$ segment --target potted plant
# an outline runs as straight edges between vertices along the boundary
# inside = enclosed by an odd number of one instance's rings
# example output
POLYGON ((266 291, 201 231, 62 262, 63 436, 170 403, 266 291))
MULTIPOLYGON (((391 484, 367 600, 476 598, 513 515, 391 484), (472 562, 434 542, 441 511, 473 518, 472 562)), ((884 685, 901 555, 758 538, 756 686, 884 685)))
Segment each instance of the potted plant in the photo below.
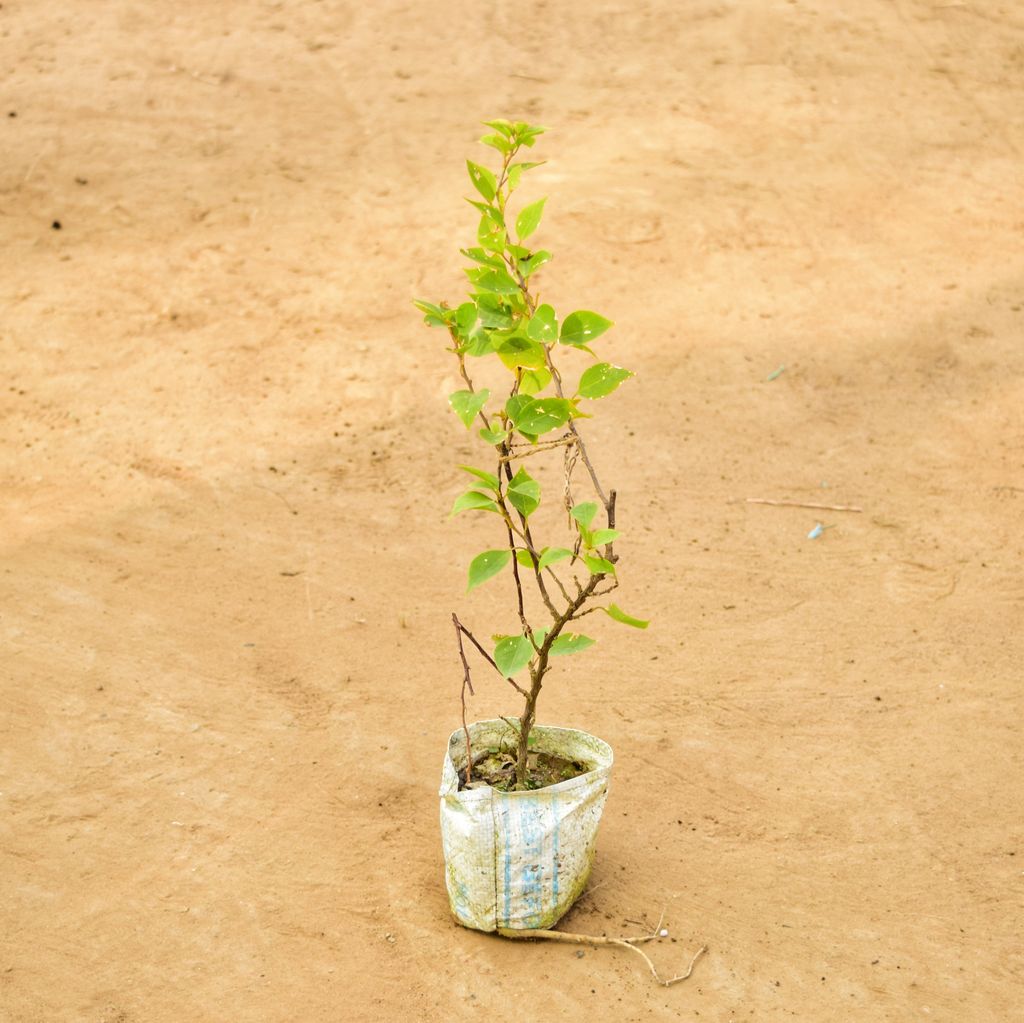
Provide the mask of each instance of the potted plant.
POLYGON ((537 725, 537 704, 553 658, 583 653, 595 641, 578 629, 581 618, 598 611, 627 626, 645 630, 649 622, 629 615, 608 598, 618 585, 616 492, 601 482, 578 423, 633 374, 596 354, 596 343, 614 324, 594 311, 576 310, 560 319, 553 307, 539 300, 536 281, 552 253, 533 244, 547 199, 511 204, 525 174, 541 164, 521 159, 544 129, 524 123, 493 120, 481 142, 499 154, 497 171, 467 160, 479 220, 474 245, 463 249, 471 293, 460 305, 416 301, 428 324, 446 331, 463 386, 448 397, 452 410, 480 443, 480 456, 461 468, 469 477, 469 487, 455 499, 452 514, 472 513, 492 518, 498 542, 468 560, 468 590, 492 580, 506 583, 511 602, 501 631, 486 643, 454 613, 452 619, 462 670, 462 727, 450 737, 442 776, 442 826, 450 901, 455 918, 467 927, 516 935, 549 929, 583 892, 592 863, 597 826, 607 791, 613 751, 603 741, 578 730, 537 725), (467 723, 466 696, 474 694, 469 658, 478 656, 516 691, 523 704, 517 717, 467 723), (557 493, 543 505, 537 462, 546 458, 560 464, 557 493))

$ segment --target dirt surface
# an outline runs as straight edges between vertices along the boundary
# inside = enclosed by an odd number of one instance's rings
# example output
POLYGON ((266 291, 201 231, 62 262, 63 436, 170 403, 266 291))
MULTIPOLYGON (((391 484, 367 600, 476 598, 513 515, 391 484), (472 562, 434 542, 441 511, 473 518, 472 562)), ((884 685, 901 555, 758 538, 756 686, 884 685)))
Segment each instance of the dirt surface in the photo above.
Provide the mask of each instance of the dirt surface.
MULTIPOLYGON (((1012 2, 458 3, 245 2, 164 4, 5 0, 0 11, 0 298, 0 637, 0 1018, 11 1023, 459 1019, 1011 1021, 1024 1003, 1021 700, 1024 485, 1024 13, 1012 2), (551 196, 540 235, 556 258, 544 272, 545 298, 561 309, 596 308, 618 322, 601 349, 636 372, 588 433, 603 476, 618 489, 623 608, 655 619, 648 634, 596 622, 594 650, 560 663, 545 692, 541 720, 587 728, 618 753, 591 891, 562 926, 619 935, 666 906, 671 938, 651 948, 663 969, 683 968, 701 942, 711 946, 687 983, 665 991, 626 953, 510 943, 454 927, 444 895, 435 792, 462 681, 449 612, 487 633, 503 624, 500 585, 463 598, 466 557, 491 540, 487 522, 445 521, 470 444, 443 400, 457 381, 437 335, 420 327, 410 297, 457 297, 471 220, 464 169, 482 117, 507 115, 550 124, 532 194, 551 196), (858 505, 862 514, 745 504, 748 497, 858 505)), ((471 709, 477 718, 517 712, 511 692, 484 682, 471 709)))
MULTIPOLYGON (((516 765, 515 751, 496 750, 473 756, 474 764, 469 786, 460 781, 459 789, 469 788, 490 787, 503 791, 514 791, 516 787, 515 769, 516 765)), ((539 789, 578 777, 592 769, 590 765, 573 761, 554 755, 541 753, 529 755, 527 763, 526 788, 539 789)), ((465 769, 465 757, 463 756, 462 773, 465 769)))

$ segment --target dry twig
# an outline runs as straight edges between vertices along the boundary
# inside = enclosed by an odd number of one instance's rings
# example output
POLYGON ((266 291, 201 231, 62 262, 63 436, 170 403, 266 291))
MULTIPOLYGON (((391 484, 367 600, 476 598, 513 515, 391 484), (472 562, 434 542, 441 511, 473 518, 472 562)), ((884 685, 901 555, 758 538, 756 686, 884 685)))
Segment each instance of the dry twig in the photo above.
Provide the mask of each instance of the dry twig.
POLYGON ((861 513, 863 509, 857 506, 847 506, 808 502, 802 502, 753 498, 746 498, 744 503, 791 507, 861 513))
POLYGON ((655 980, 664 987, 673 985, 689 978, 698 959, 708 950, 706 945, 701 946, 693 956, 686 971, 667 979, 661 977, 649 956, 636 946, 659 938, 664 916, 664 910, 657 926, 649 935, 614 938, 543 929, 531 930, 518 930, 498 927, 497 932, 502 937, 520 940, 549 940, 564 943, 622 947, 634 952, 643 958, 655 980))

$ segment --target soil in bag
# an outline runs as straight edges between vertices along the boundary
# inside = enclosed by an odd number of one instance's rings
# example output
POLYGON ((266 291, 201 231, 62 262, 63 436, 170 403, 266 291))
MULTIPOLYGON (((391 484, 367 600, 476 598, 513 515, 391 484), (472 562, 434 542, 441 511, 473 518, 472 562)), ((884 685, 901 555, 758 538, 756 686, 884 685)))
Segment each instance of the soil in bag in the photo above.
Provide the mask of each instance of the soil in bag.
MULTIPOLYGON (((502 791, 513 791, 515 787, 515 770, 516 758, 515 753, 492 747, 480 753, 474 752, 474 762, 470 784, 466 785, 464 767, 459 770, 459 790, 489 786, 502 791)), ((528 754, 526 788, 533 790, 542 788, 577 777, 591 770, 590 765, 543 752, 532 752, 528 754)))

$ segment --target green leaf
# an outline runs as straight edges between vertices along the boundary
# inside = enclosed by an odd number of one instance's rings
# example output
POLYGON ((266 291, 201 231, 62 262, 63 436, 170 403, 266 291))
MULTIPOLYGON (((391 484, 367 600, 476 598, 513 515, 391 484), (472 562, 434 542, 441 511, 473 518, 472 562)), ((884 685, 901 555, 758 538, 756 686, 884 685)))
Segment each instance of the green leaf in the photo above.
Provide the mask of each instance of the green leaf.
POLYGON ((507 494, 510 502, 524 517, 528 517, 536 510, 540 503, 540 485, 521 467, 507 486, 507 494))
POLYGON ((448 400, 451 406, 467 428, 470 428, 474 419, 487 402, 490 392, 487 388, 477 392, 466 390, 462 390, 455 392, 449 396, 448 400))
POLYGON ((512 676, 527 666, 535 652, 532 644, 526 636, 510 636, 499 639, 494 650, 494 660, 501 674, 507 678, 512 676))
POLYGON ((509 169, 508 176, 510 190, 513 190, 519 186, 521 179, 522 173, 534 168, 542 165, 545 161, 537 162, 524 162, 511 165, 509 169))
POLYGON ((473 357, 481 357, 492 353, 493 349, 490 337, 483 328, 473 329, 473 331, 457 349, 459 353, 473 357))
POLYGON ((559 339, 562 344, 581 346, 587 344, 602 334, 614 324, 609 320, 596 313, 584 310, 571 313, 563 322, 559 339))
POLYGON ((481 438, 490 444, 495 445, 499 445, 507 438, 508 434, 506 431, 485 428, 481 428, 477 433, 481 438))
POLYGON ((592 533, 591 539, 593 546, 601 546, 614 541, 620 534, 618 530, 612 529, 599 529, 592 533))
POLYGON ((516 552, 516 561, 522 566, 528 569, 532 570, 534 565, 533 558, 528 551, 517 547, 516 552))
POLYGON ((633 375, 630 371, 613 365, 609 363, 599 363, 586 369, 580 379, 577 392, 582 397, 592 399, 601 398, 615 391, 622 382, 633 375))
POLYGON ((609 561, 603 558, 593 555, 583 555, 582 560, 592 574, 597 575, 607 574, 608 575, 615 575, 615 569, 613 564, 609 561))
POLYGON ((485 294, 477 297, 477 309, 481 326, 488 329, 501 329, 511 327, 514 322, 512 315, 507 311, 501 308, 497 296, 485 294))
POLYGON ((543 569, 557 562, 573 556, 573 552, 565 548, 544 548, 539 559, 539 568, 543 569))
POLYGON ((440 306, 423 300, 413 300, 414 306, 426 314, 431 315, 443 319, 444 313, 440 306))
POLYGON ((535 369, 525 369, 520 378, 520 393, 533 396, 544 390, 551 381, 552 377, 550 371, 542 367, 535 369))
POLYGON ((572 654, 584 650, 593 645, 596 641, 582 634, 561 634, 552 642, 549 653, 553 656, 572 654))
POLYGON ((476 556, 471 563, 468 572, 468 583, 467 592, 498 573, 510 562, 512 555, 510 549, 486 551, 476 556))
POLYGON ((540 223, 546 201, 546 197, 524 207, 520 212, 516 221, 516 229, 520 242, 524 240, 536 230, 540 223))
POLYGON ((501 514, 495 501, 486 495, 478 491, 470 490, 459 496, 455 501, 449 517, 453 516, 467 510, 482 510, 501 514))
POLYGON ((448 320, 447 315, 445 310, 435 304, 420 300, 414 300, 413 303, 419 310, 425 314, 424 321, 428 326, 447 326, 448 320))
POLYGON ((500 253, 504 251, 506 235, 505 229, 487 213, 481 217, 477 233, 477 240, 481 248, 486 251, 500 253))
POLYGON ((598 506, 596 502, 583 502, 574 506, 571 510, 572 517, 584 527, 589 528, 598 510, 598 506))
POLYGON ((531 403, 520 410, 515 425, 520 432, 534 436, 540 436, 564 424, 572 417, 574 409, 570 401, 560 398, 543 398, 541 399, 530 399, 531 403))
POLYGON ((523 277, 527 278, 541 266, 548 262, 552 259, 552 254, 546 250, 539 250, 539 251, 522 260, 518 264, 518 268, 523 277))
POLYGON ((511 369, 522 367, 530 369, 540 369, 544 367, 546 362, 544 349, 539 343, 521 335, 513 335, 494 342, 493 346, 504 364, 511 369))
POLYGON ((495 198, 497 184, 494 174, 487 169, 467 159, 467 169, 471 180, 474 186, 484 199, 490 201, 495 198))
POLYGON ((513 133, 513 126, 511 122, 503 119, 497 119, 489 121, 481 122, 485 126, 493 129, 507 138, 511 137, 513 133))
POLYGON ((505 269, 494 269, 486 268, 473 280, 480 290, 501 295, 517 294, 520 290, 518 284, 505 269))
POLYGON ((475 326, 478 318, 476 307, 473 302, 464 302, 457 307, 455 319, 457 328, 460 335, 468 336, 475 326))
POLYGON ((558 335, 558 325, 553 307, 544 303, 536 310, 527 327, 527 336, 539 342, 545 343, 554 341, 558 335))
POLYGON ((482 136, 479 141, 484 144, 496 149, 503 154, 508 154, 511 150, 511 145, 505 137, 497 133, 482 136))
POLYGON ((518 121, 514 127, 516 135, 521 144, 531 148, 534 144, 538 135, 543 134, 546 130, 545 128, 525 125, 518 121))
POLYGON ((649 620, 642 620, 631 616, 624 612, 616 604, 611 604, 606 608, 602 608, 611 618, 624 624, 640 629, 646 629, 650 624, 649 620))
POLYGON ((521 412, 535 401, 532 397, 525 395, 518 394, 511 397, 506 401, 505 410, 506 414, 515 426, 521 412))
POLYGON ((475 262, 493 268, 501 268, 505 265, 499 255, 491 253, 489 254, 479 247, 472 247, 465 249, 460 249, 460 253, 475 262))
POLYGON ((459 468, 484 482, 492 490, 496 492, 500 489, 500 485, 498 477, 493 474, 483 470, 466 465, 458 465, 459 468))

